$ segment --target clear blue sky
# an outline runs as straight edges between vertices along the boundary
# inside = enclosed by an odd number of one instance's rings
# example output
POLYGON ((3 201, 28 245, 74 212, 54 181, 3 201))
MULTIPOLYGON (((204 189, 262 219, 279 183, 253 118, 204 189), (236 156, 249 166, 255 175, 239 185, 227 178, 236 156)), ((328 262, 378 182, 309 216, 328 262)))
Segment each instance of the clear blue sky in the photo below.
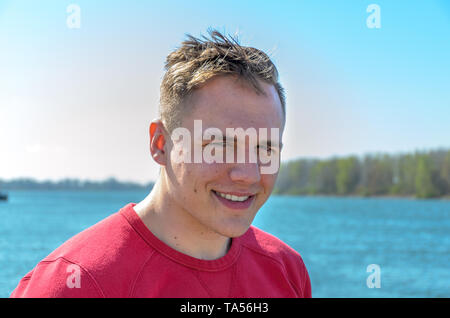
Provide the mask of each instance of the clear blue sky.
POLYGON ((450 147, 450 1, 444 1, 156 1, 0 1, 0 178, 30 177, 55 180, 67 177, 101 179, 111 176, 124 180, 143 182, 156 179, 158 169, 148 153, 148 124, 157 114, 159 88, 165 56, 183 40, 186 33, 196 35, 205 34, 209 26, 231 34, 238 33, 242 44, 256 47, 270 52, 279 69, 282 83, 286 87, 288 119, 284 139, 283 160, 299 157, 326 157, 381 152, 394 153, 450 147), (378 4, 381 10, 381 29, 369 29, 366 24, 368 4, 378 4), (81 29, 69 29, 66 24, 68 4, 77 4, 81 10, 81 29))

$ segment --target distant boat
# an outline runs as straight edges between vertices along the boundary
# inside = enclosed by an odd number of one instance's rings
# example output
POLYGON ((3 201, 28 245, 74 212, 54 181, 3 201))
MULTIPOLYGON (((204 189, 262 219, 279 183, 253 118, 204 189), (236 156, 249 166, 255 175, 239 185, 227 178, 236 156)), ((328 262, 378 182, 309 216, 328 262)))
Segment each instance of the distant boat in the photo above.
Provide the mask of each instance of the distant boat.
POLYGON ((6 193, 0 192, 0 201, 7 201, 8 197, 8 195, 6 193))

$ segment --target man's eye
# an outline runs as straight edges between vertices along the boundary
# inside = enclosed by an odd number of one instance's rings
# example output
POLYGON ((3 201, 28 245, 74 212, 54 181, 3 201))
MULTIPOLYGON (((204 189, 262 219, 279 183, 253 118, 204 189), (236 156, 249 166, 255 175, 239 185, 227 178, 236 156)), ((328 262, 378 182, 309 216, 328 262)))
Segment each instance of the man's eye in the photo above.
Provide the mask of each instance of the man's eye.
POLYGON ((258 152, 262 150, 262 151, 266 151, 266 154, 271 154, 273 151, 274 150, 270 147, 263 146, 259 145, 258 148, 258 152))

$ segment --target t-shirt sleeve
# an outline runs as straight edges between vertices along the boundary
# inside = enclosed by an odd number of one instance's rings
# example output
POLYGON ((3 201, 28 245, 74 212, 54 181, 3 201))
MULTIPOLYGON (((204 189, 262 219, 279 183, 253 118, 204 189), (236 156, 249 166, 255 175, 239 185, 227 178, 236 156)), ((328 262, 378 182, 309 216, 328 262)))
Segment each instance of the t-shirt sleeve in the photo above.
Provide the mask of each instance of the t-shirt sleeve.
POLYGON ((93 277, 84 269, 80 266, 63 258, 59 258, 51 261, 42 261, 29 273, 21 280, 9 297, 13 298, 101 298, 105 297, 99 286, 93 277))
POLYGON ((296 291, 299 298, 312 298, 311 287, 311 283, 309 275, 306 267, 300 255, 296 252, 290 254, 290 260, 286 264, 288 274, 290 278, 291 283, 295 286, 296 291))
POLYGON ((311 285, 310 278, 307 270, 305 265, 303 263, 304 279, 303 294, 303 298, 312 298, 311 285))

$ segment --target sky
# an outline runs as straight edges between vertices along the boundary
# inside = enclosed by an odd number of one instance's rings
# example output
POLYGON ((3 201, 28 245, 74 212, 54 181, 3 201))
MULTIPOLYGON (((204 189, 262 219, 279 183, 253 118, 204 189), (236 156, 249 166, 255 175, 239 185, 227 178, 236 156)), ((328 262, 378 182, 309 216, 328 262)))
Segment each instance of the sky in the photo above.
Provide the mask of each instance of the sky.
POLYGON ((159 167, 150 156, 148 129, 150 121, 158 116, 159 86, 163 75, 165 57, 180 45, 186 34, 198 36, 206 34, 208 27, 239 37, 241 44, 258 48, 268 53, 277 66, 287 97, 287 121, 283 141, 282 161, 298 158, 324 158, 381 153, 402 153, 450 148, 450 2, 444 0, 424 1, 233 1, 66 1, 16 1, 0 0, 0 180, 24 177, 54 181, 66 178, 101 180, 112 177, 125 181, 144 183, 156 180, 159 167), (379 28, 369 28, 367 20, 375 11, 366 10, 371 3, 379 6, 379 28), (79 7, 79 29, 68 20, 74 12, 68 9, 72 3, 79 7))

